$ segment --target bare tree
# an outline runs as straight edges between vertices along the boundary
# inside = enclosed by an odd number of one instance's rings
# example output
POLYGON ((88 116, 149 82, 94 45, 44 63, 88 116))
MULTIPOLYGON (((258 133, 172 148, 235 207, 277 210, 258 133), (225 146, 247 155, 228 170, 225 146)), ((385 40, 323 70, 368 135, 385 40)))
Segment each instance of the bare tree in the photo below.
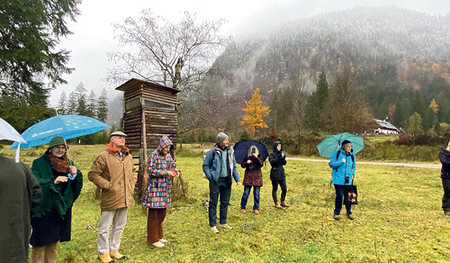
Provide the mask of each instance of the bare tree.
POLYGON ((352 132, 356 133, 363 132, 368 126, 370 124, 373 117, 370 106, 368 104, 364 99, 358 88, 356 81, 356 76, 351 64, 347 67, 340 67, 337 72, 335 79, 332 83, 328 97, 324 104, 324 110, 321 116, 324 119, 325 129, 331 132, 352 132))
POLYGON ((200 24, 196 22, 196 16, 186 11, 180 22, 174 23, 154 14, 150 9, 144 9, 138 19, 130 17, 125 20, 123 24, 113 24, 119 44, 124 46, 129 45, 137 47, 137 53, 125 52, 108 52, 109 59, 115 62, 117 66, 108 70, 107 81, 117 84, 125 81, 132 77, 160 83, 175 88, 189 89, 197 86, 192 84, 201 81, 205 75, 218 73, 218 69, 211 68, 212 62, 221 51, 231 42, 231 38, 222 37, 219 30, 226 20, 221 19, 214 21, 205 21, 200 24))

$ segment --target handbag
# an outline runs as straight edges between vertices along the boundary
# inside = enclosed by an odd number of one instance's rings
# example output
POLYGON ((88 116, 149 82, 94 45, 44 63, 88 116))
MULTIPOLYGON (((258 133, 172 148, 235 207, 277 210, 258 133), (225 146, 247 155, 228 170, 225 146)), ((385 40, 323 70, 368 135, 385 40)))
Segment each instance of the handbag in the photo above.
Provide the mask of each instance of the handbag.
POLYGON ((356 205, 358 204, 357 197, 358 199, 357 186, 355 185, 353 185, 353 181, 352 180, 352 185, 348 185, 344 187, 344 204, 347 205, 356 205))

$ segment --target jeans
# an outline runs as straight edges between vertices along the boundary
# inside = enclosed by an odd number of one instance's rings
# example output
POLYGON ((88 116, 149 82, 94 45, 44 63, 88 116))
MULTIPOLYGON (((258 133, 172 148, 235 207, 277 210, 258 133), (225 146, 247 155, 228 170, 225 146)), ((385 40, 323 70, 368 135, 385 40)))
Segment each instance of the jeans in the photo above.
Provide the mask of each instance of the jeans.
MULTIPOLYGON (((335 189, 336 193, 335 205, 334 214, 336 215, 340 215, 340 212, 342 208, 344 191, 345 186, 343 185, 338 185, 334 184, 335 189)), ((347 213, 347 214, 351 214, 351 205, 345 205, 345 206, 347 213)))
POLYGON ((210 199, 208 212, 209 216, 209 223, 211 227, 216 226, 216 222, 217 206, 219 199, 220 194, 220 224, 227 224, 227 211, 230 199, 231 191, 231 186, 228 181, 228 178, 224 178, 219 178, 219 182, 215 183, 214 181, 210 181, 209 185, 210 191, 210 199))
MULTIPOLYGON (((253 186, 254 203, 253 210, 259 210, 260 194, 260 186, 253 186)), ((244 190, 243 195, 241 201, 241 208, 245 210, 247 202, 252 186, 244 186, 244 190)))

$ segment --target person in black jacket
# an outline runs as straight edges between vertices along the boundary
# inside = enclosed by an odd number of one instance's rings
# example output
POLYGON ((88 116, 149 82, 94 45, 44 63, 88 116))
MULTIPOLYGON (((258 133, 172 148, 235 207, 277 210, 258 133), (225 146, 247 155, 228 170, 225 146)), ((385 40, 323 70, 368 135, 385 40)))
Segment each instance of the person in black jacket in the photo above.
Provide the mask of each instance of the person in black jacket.
POLYGON ((445 215, 450 216, 450 152, 449 154, 450 148, 450 141, 446 148, 442 148, 439 154, 439 158, 441 163, 442 163, 441 172, 442 186, 443 184, 444 194, 442 200, 442 206, 445 215))
POLYGON ((273 144, 273 152, 269 156, 269 161, 272 167, 270 173, 270 178, 272 182, 272 195, 275 205, 275 207, 280 209, 283 207, 290 207, 285 201, 287 189, 286 185, 285 174, 284 170, 283 165, 286 165, 286 156, 284 151, 282 151, 282 146, 280 141, 275 141, 273 144), (280 185, 282 191, 281 196, 281 206, 277 200, 277 193, 278 185, 280 185))

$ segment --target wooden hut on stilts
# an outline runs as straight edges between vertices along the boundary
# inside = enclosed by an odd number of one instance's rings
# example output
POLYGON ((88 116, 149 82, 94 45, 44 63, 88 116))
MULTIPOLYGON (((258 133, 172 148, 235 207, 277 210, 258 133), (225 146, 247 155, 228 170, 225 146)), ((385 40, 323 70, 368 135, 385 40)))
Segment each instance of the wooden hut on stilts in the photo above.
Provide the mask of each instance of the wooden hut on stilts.
MULTIPOLYGON (((139 161, 134 163, 138 168, 138 180, 136 186, 136 191, 138 195, 138 200, 141 200, 143 196, 143 190, 146 184, 148 152, 154 151, 159 144, 159 140, 163 135, 167 135, 171 140, 175 147, 171 150, 171 154, 175 159, 174 150, 176 149, 177 137, 177 108, 178 104, 177 95, 181 90, 168 87, 155 83, 141 80, 133 78, 116 88, 116 90, 124 91, 124 99, 123 130, 127 135, 126 145, 132 152, 133 157, 139 161)), ((188 198, 182 175, 180 179, 185 197, 188 198)))

